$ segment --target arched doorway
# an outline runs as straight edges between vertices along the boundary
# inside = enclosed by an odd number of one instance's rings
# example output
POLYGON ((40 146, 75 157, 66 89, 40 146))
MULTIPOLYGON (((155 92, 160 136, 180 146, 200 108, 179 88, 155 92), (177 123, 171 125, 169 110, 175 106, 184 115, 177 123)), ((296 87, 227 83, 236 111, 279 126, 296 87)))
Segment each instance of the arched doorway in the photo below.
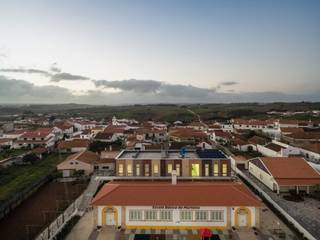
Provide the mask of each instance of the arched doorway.
POLYGON ((251 225, 251 212, 249 208, 244 208, 238 208, 235 213, 235 225, 238 227, 250 227, 251 225))
POLYGON ((102 225, 115 226, 117 226, 118 222, 117 224, 118 216, 117 209, 112 207, 104 207, 102 210, 102 225))

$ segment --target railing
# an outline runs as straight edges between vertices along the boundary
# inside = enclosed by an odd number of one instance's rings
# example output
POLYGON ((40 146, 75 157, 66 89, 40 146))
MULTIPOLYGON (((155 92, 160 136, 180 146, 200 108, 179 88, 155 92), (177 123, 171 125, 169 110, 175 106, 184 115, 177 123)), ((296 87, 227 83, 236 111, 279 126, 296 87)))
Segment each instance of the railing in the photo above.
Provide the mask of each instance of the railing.
MULTIPOLYGON (((104 176, 98 175, 94 178, 97 180, 103 181, 118 180, 170 180, 173 178, 170 176, 157 176, 159 177, 153 176, 104 176)), ((223 176, 217 177, 214 176, 206 177, 201 176, 197 177, 188 177, 178 176, 177 179, 180 180, 231 180, 235 178, 234 176, 230 176, 222 177, 223 176)))
POLYGON ((291 216, 282 208, 266 193, 256 184, 247 176, 242 172, 238 169, 236 168, 235 170, 237 174, 247 181, 259 194, 261 196, 278 210, 294 227, 300 232, 304 235, 304 237, 310 240, 316 240, 316 238, 309 233, 306 229, 291 216))
POLYGON ((34 239, 37 240, 47 240, 51 239, 58 233, 59 233, 64 226, 72 217, 76 215, 84 194, 82 194, 61 214, 47 227, 34 239))

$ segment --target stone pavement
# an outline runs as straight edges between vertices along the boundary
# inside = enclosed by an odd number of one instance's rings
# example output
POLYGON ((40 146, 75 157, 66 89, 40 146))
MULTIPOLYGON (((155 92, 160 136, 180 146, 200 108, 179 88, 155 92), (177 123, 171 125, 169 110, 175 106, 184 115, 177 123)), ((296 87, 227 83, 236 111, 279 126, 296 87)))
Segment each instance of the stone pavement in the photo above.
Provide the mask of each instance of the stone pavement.
POLYGON ((84 214, 79 221, 73 228, 66 238, 66 240, 87 240, 95 227, 94 222, 93 215, 93 211, 91 211, 84 214))
POLYGON ((279 196, 274 192, 272 191, 253 176, 249 175, 248 171, 243 171, 246 175, 266 193, 282 208, 291 216, 298 222, 311 234, 317 239, 320 239, 320 201, 309 197, 305 197, 304 201, 300 202, 287 201, 282 196, 288 194, 283 193, 279 196))

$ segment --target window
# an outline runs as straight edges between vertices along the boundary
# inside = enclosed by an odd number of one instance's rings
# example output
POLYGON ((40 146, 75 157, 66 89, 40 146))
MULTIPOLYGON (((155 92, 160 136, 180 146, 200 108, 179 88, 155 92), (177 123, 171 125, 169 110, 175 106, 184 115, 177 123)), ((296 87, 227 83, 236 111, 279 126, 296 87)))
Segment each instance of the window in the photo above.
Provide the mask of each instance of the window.
POLYGON ((227 165, 228 164, 224 163, 222 165, 222 176, 227 176, 227 165))
POLYGON ((140 164, 136 164, 136 176, 140 176, 140 164))
POLYGON ((180 217, 181 221, 191 221, 193 220, 192 215, 192 211, 187 211, 185 210, 180 212, 180 217))
POLYGON ((172 211, 166 210, 162 210, 164 211, 160 211, 160 220, 171 221, 172 219, 172 211))
POLYGON ((205 176, 208 177, 209 175, 209 164, 205 164, 205 176))
POLYGON ((140 210, 130 210, 129 213, 129 220, 132 221, 138 220, 142 220, 142 211, 140 210))
POLYGON ((150 165, 149 164, 145 164, 145 176, 150 176, 150 165))
POLYGON ((207 221, 207 211, 196 211, 195 214, 195 219, 198 220, 203 221, 207 221))
POLYGON ((119 176, 123 176, 124 172, 124 165, 123 164, 119 164, 118 170, 118 174, 119 176))
POLYGON ((219 165, 216 161, 214 164, 214 176, 219 176, 219 165))
POLYGON ((144 220, 157 220, 157 211, 155 210, 146 210, 144 213, 144 220))
POLYGON ((154 164, 153 169, 154 174, 157 175, 159 172, 159 165, 158 164, 154 164))
POLYGON ((172 164, 168 164, 167 167, 167 173, 169 174, 173 173, 172 172, 173 167, 172 164))
POLYGON ((132 176, 133 175, 132 168, 132 164, 127 164, 127 174, 128 176, 132 176))
POLYGON ((181 170, 180 164, 176 164, 176 170, 177 176, 180 176, 180 168, 181 170))
POLYGON ((219 210, 220 211, 211 211, 210 220, 213 221, 224 221, 224 212, 219 210))
POLYGON ((191 175, 192 177, 196 177, 200 176, 200 165, 198 164, 192 164, 191 167, 191 175))

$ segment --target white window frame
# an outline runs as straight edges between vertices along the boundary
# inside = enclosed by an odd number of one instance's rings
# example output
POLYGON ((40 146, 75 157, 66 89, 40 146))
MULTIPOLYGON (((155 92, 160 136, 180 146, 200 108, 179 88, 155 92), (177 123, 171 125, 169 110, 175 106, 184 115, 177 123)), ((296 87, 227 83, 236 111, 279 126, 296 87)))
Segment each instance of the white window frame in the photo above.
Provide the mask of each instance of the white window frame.
POLYGON ((144 213, 144 220, 147 221, 157 221, 158 219, 158 211, 156 210, 145 210, 144 213))
POLYGON ((205 221, 208 221, 208 211, 204 210, 199 210, 195 211, 195 220, 198 221, 203 221, 201 222, 205 221))
POLYGON ((222 210, 212 210, 214 211, 210 211, 210 220, 212 221, 219 222, 223 222, 224 220, 224 211, 222 210))
POLYGON ((193 221, 193 211, 187 210, 181 210, 180 213, 180 221, 184 222, 188 222, 193 221), (187 216, 189 217, 186 217, 187 216))
POLYGON ((142 219, 142 210, 129 210, 129 221, 141 221, 142 219))
POLYGON ((173 215, 173 214, 172 210, 161 210, 159 213, 159 220, 164 221, 172 221, 173 215))

